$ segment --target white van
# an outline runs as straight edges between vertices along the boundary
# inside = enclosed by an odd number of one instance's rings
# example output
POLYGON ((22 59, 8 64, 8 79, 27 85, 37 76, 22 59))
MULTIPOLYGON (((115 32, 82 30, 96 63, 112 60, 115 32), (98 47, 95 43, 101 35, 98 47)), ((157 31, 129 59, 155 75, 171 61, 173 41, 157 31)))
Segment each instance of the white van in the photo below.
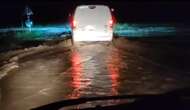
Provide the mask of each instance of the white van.
POLYGON ((74 13, 72 21, 72 38, 74 42, 81 41, 111 41, 113 37, 113 28, 114 22, 112 16, 111 11, 109 7, 105 5, 81 5, 77 7, 74 13))

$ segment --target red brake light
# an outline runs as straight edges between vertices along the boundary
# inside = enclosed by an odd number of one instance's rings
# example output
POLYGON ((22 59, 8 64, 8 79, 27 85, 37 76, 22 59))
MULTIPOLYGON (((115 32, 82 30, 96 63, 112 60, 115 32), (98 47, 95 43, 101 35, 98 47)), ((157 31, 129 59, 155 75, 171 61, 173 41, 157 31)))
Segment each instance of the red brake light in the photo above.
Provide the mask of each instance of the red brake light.
POLYGON ((75 28, 76 28, 77 24, 77 23, 74 19, 72 22, 72 27, 75 28))
POLYGON ((70 16, 70 25, 72 29, 75 28, 76 28, 77 24, 77 23, 72 16, 71 18, 70 16))
POLYGON ((116 21, 115 22, 115 18, 112 14, 112 16, 108 23, 111 29, 112 28, 113 28, 114 25, 116 21))
POLYGON ((113 16, 112 19, 109 20, 109 27, 112 28, 113 28, 114 23, 113 16))
POLYGON ((110 21, 109 19, 109 24, 111 28, 113 25, 113 20, 111 19, 110 21))

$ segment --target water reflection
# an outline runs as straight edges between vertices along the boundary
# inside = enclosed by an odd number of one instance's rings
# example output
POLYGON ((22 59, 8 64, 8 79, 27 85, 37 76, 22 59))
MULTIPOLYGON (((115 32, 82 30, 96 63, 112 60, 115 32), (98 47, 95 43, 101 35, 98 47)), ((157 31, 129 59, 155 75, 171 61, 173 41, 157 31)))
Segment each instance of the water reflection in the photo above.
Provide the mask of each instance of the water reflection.
POLYGON ((118 95, 119 80, 120 66, 121 59, 118 51, 115 50, 117 49, 112 49, 112 50, 109 55, 107 61, 107 66, 109 74, 112 84, 111 83, 112 88, 111 91, 112 95, 118 95))
POLYGON ((69 74, 71 75, 71 82, 70 82, 72 89, 72 93, 69 94, 69 98, 77 98, 85 96, 89 97, 93 96, 116 95, 118 94, 118 89, 119 83, 118 78, 119 80, 120 64, 121 60, 119 56, 120 56, 116 49, 112 49, 98 44, 91 44, 91 45, 83 47, 78 47, 73 50, 71 54, 70 61, 71 59, 71 69, 69 74))
POLYGON ((81 59, 79 53, 75 51, 75 52, 72 53, 71 58, 71 64, 72 68, 71 69, 71 76, 72 78, 71 83, 71 87, 75 88, 74 89, 73 95, 72 93, 69 97, 72 98, 76 98, 80 97, 80 92, 78 92, 81 88, 81 78, 82 70, 81 59))

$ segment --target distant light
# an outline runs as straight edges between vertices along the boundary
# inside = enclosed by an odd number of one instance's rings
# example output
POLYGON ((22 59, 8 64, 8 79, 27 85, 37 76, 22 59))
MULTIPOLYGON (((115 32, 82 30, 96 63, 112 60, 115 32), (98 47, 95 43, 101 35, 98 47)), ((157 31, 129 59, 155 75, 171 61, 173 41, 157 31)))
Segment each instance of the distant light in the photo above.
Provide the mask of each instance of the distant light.
POLYGON ((168 25, 150 24, 132 24, 124 23, 122 24, 116 24, 114 28, 114 33, 119 36, 130 37, 141 37, 156 36, 160 36, 171 35, 175 34, 176 30, 177 29, 173 26, 168 25))
POLYGON ((26 21, 25 24, 27 28, 31 28, 33 24, 33 22, 31 21, 26 21))
POLYGON ((24 15, 29 16, 33 15, 34 14, 30 7, 28 6, 26 6, 24 11, 24 15))

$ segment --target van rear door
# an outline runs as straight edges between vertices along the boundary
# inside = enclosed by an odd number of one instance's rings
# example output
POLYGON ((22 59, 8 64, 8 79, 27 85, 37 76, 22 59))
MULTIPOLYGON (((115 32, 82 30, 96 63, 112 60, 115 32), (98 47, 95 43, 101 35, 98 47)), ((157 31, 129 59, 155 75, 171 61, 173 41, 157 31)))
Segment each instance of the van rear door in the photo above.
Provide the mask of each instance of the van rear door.
MULTIPOLYGON (((74 26, 75 24, 74 30, 79 32, 79 31, 84 35, 82 36, 80 37, 85 37, 84 34, 85 32, 87 33, 91 33, 91 35, 97 34, 97 37, 107 36, 106 34, 110 32, 108 31, 112 31, 112 28, 110 26, 110 20, 112 20, 112 18, 110 10, 107 6, 101 5, 85 5, 83 6, 78 6, 75 12, 74 17, 74 26)), ((87 36, 90 37, 92 36, 87 36)))
POLYGON ((75 21, 76 19, 77 24, 77 28, 81 29, 82 30, 92 30, 103 31, 107 31, 108 29, 109 21, 111 18, 111 14, 109 8, 107 6, 95 5, 90 5, 86 6, 82 6, 78 7, 75 13, 76 13, 74 17, 75 21))

